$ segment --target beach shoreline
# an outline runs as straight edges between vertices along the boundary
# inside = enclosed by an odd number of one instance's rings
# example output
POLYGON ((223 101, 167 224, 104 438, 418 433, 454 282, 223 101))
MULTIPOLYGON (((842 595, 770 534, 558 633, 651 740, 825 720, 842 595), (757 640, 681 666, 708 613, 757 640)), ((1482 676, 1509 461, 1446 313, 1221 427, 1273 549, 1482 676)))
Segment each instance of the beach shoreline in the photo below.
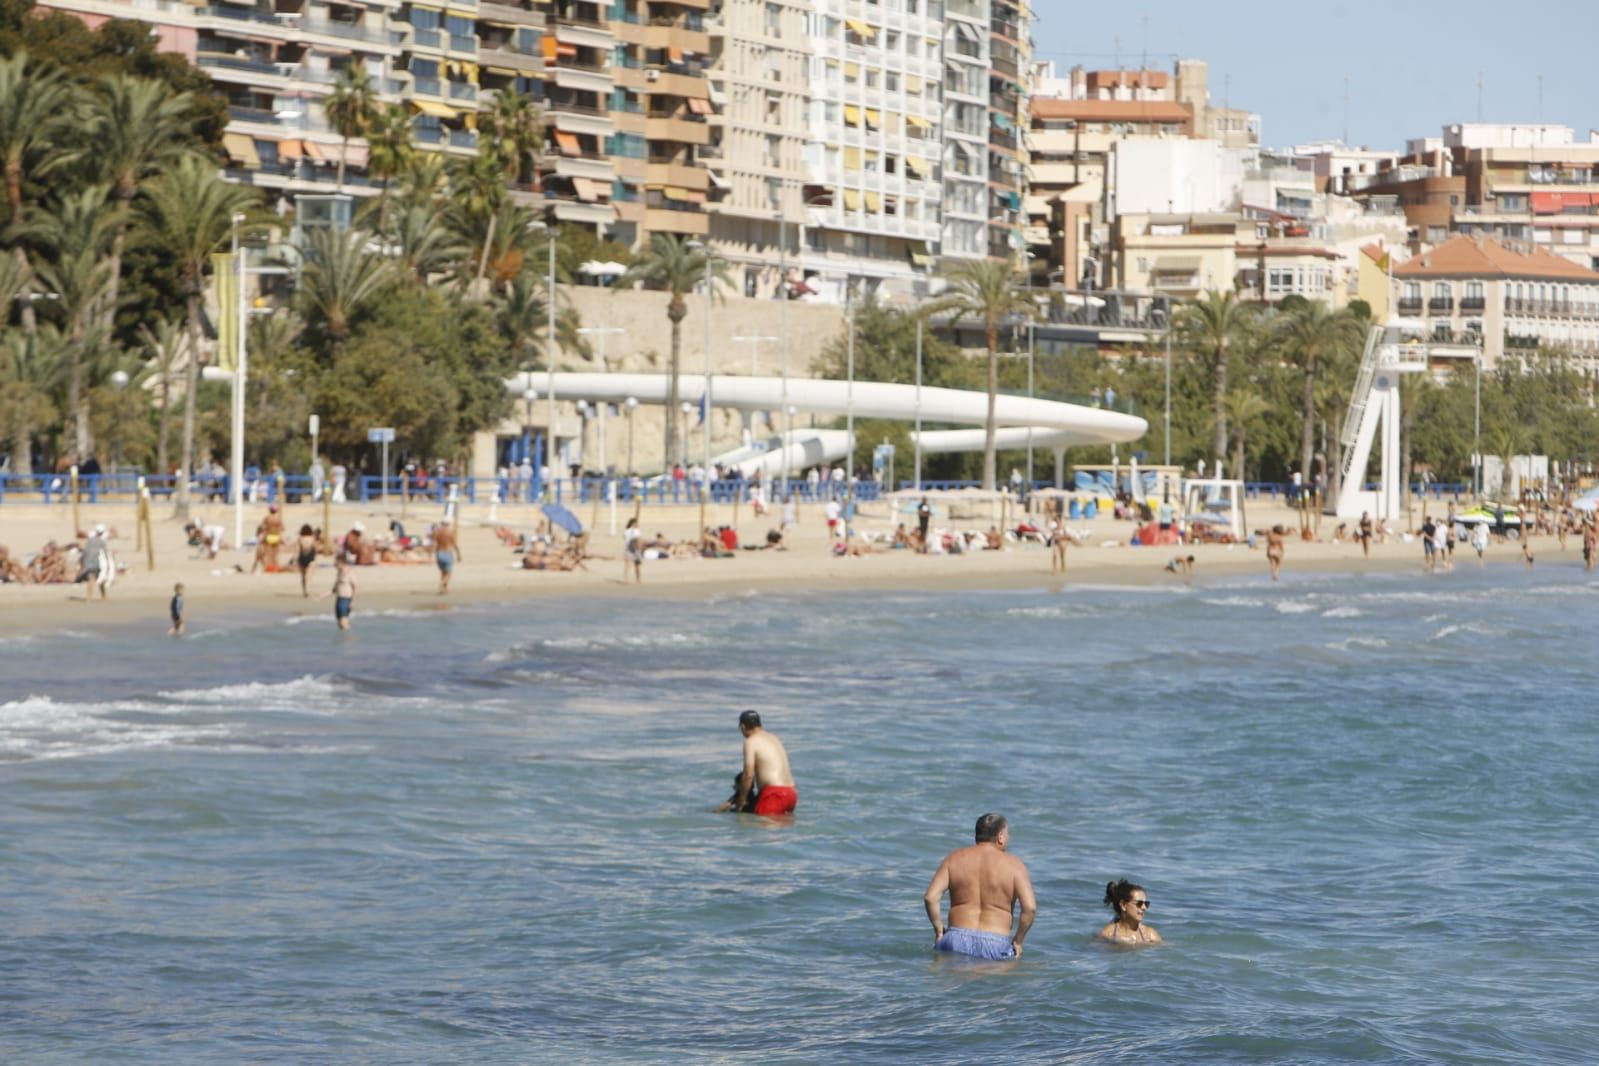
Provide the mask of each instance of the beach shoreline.
MULTIPOLYGON (((437 570, 429 561, 356 568, 355 624, 376 611, 444 609, 574 599, 699 601, 723 595, 892 591, 946 592, 1052 590, 1067 594, 1075 587, 1199 586, 1254 576, 1267 582, 1265 551, 1245 545, 1128 546, 1135 524, 1103 517, 1073 525, 1087 542, 1069 549, 1065 575, 1050 572, 1050 550, 1035 544, 1007 543, 1006 550, 941 556, 886 550, 862 557, 834 557, 817 508, 806 508, 785 552, 739 550, 734 558, 647 561, 642 584, 623 584, 620 539, 601 527, 586 572, 522 571, 518 556, 498 541, 496 525, 530 532, 537 516, 527 507, 506 515, 465 512, 461 527, 463 554, 447 596, 437 595, 437 570), (1196 556, 1196 574, 1190 579, 1164 570, 1166 562, 1178 554, 1196 556)), ((0 585, 0 637, 142 625, 164 629, 174 582, 183 581, 190 625, 208 616, 332 616, 331 588, 334 567, 324 555, 312 570, 309 599, 301 597, 296 573, 247 574, 253 549, 223 551, 214 561, 196 557, 175 519, 154 524, 157 568, 152 572, 125 530, 112 540, 112 550, 126 568, 105 599, 84 603, 85 585, 0 585)), ((1420 571, 1421 548, 1396 537, 1374 546, 1366 559, 1355 542, 1290 539, 1283 577, 1291 584, 1299 574, 1388 574, 1420 571)), ((0 540, 20 556, 37 549, 47 539, 67 540, 71 522, 60 507, 6 505, 0 512, 0 540)), ((694 534, 699 508, 684 506, 644 511, 640 526, 676 540, 694 534)), ((382 533, 391 515, 380 510, 346 505, 333 516, 336 535, 362 520, 370 533, 382 533)), ((1252 507, 1251 527, 1297 523, 1297 515, 1285 507, 1252 507)), ((745 539, 760 540, 776 516, 751 519, 746 509, 740 527, 745 539)), ((1575 540, 1560 554, 1552 537, 1534 546, 1551 559, 1581 559, 1575 540)), ((1492 545, 1488 562, 1521 563, 1518 545, 1492 545)), ((289 507, 285 519, 291 534, 302 521, 321 521, 310 507, 289 507)), ((891 532, 888 517, 864 515, 860 529, 891 532)), ((84 508, 83 523, 112 522, 107 508, 84 508)), ((1456 565, 1476 565, 1469 548, 1460 546, 1456 565)), ((409 515, 407 529, 423 533, 427 520, 409 515)), ((252 530, 265 508, 252 507, 245 528, 252 530)))

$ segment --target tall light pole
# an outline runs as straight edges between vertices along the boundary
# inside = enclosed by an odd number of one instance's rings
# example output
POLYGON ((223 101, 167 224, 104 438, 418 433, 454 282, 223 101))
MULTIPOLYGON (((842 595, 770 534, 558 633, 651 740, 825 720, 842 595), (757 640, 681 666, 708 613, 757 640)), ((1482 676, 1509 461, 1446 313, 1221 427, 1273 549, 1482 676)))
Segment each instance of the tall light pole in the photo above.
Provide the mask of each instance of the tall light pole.
POLYGON ((630 486, 634 470, 634 418, 639 402, 636 397, 629 396, 626 400, 624 405, 628 422, 628 474, 630 486))
MULTIPOLYGON (((576 331, 579 335, 599 337, 599 350, 598 357, 602 373, 608 373, 608 365, 606 351, 606 339, 613 335, 625 335, 627 329, 620 327, 583 327, 576 331)), ((601 402, 598 406, 598 417, 601 479, 609 478, 609 460, 606 433, 608 403, 601 402)))
MULTIPOLYGON (((1171 466, 1171 375, 1172 371, 1171 324, 1169 319, 1165 333, 1164 380, 1164 466, 1171 466)), ((1242 478, 1242 472, 1237 475, 1242 478)))
MULTIPOLYGON (((234 508, 234 545, 237 550, 243 543, 243 503, 245 396, 247 377, 247 364, 244 291, 245 281, 244 255, 239 239, 239 225, 245 221, 245 214, 236 213, 231 216, 231 248, 235 270, 236 302, 236 362, 233 385, 232 437, 230 461, 230 485, 234 508)), ((183 457, 182 470, 192 480, 194 466, 193 455, 183 457)), ((189 357, 198 359, 199 352, 192 352, 189 357)))
POLYGON ((855 359, 855 341, 853 291, 846 277, 847 359, 846 411, 847 432, 846 477, 846 495, 845 538, 846 544, 850 542, 855 498, 854 456, 855 450, 853 394, 855 359))
MULTIPOLYGON (((1028 323, 1029 340, 1028 357, 1028 395, 1030 400, 1034 398, 1035 382, 1035 355, 1036 351, 1035 322, 1030 319, 1028 323)), ((1032 422, 1029 420, 1027 430, 1027 485, 1026 492, 1029 498, 1034 485, 1034 455, 1032 439, 1032 422)))
POLYGON ((534 502, 533 486, 537 479, 537 456, 532 454, 532 425, 534 414, 534 405, 538 397, 537 391, 531 387, 527 387, 522 394, 526 405, 526 420, 524 424, 524 438, 526 442, 524 454, 528 459, 532 475, 522 490, 527 494, 527 502, 534 502))
POLYGON ((556 265, 556 230, 552 224, 542 221, 534 221, 529 228, 536 232, 541 231, 545 233, 548 252, 547 299, 547 348, 548 364, 546 394, 548 399, 545 464, 552 478, 557 478, 555 433, 556 419, 556 395, 554 378, 557 354, 556 323, 557 312, 556 265))
POLYGON ((914 413, 915 434, 914 443, 914 478, 916 491, 920 493, 922 486, 921 406, 923 369, 923 340, 924 320, 919 313, 915 325, 915 390, 914 413))
POLYGON ((1474 444, 1473 467, 1473 489, 1476 500, 1480 501, 1482 496, 1482 460, 1480 444, 1481 415, 1480 408, 1480 386, 1483 350, 1479 347, 1475 354, 1474 365, 1475 370, 1474 395, 1474 444))

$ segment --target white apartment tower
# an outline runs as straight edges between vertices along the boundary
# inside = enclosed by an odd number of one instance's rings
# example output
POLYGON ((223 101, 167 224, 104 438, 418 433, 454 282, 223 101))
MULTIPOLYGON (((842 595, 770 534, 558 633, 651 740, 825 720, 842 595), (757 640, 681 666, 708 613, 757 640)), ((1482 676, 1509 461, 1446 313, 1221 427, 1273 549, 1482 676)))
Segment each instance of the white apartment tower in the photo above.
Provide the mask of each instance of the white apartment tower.
POLYGON ((791 0, 725 0, 707 25, 713 29, 713 61, 709 75, 711 98, 718 112, 710 118, 711 143, 699 152, 711 174, 710 237, 717 254, 730 264, 730 279, 744 296, 776 295, 780 263, 786 266, 791 284, 801 279, 798 252, 804 222, 805 147, 810 117, 810 55, 805 37, 808 4, 791 0))
POLYGON ((945 92, 942 118, 944 195, 940 253, 944 258, 982 258, 988 256, 989 76, 989 0, 945 0, 942 74, 945 92))
POLYGON ((839 300, 851 288, 856 294, 910 292, 931 260, 931 246, 940 238, 940 150, 943 17, 939 2, 920 0, 813 0, 806 31, 811 53, 809 76, 811 100, 805 159, 806 227, 802 261, 807 286, 825 299, 839 300))

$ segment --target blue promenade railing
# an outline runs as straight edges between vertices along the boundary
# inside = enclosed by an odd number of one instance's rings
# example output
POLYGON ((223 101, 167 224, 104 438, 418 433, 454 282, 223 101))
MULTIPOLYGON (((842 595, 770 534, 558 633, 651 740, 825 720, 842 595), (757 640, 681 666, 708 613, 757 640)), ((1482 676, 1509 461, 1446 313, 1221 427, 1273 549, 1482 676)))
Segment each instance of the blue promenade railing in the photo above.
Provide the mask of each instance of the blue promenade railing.
MULTIPOLYGON (((405 478, 362 475, 344 484, 341 493, 332 482, 325 482, 336 503, 373 503, 386 497, 391 507, 403 501, 445 503, 453 492, 466 503, 592 503, 595 499, 658 504, 699 504, 703 489, 687 479, 609 477, 561 478, 548 483, 511 477, 432 477, 406 485, 405 478)), ((51 473, 30 475, 0 474, 0 502, 62 504, 71 502, 71 476, 51 473)), ((314 497, 310 476, 294 475, 247 477, 245 498, 252 503, 309 503, 314 497)), ((124 473, 78 476, 79 503, 131 503, 137 495, 140 474, 124 473)), ((795 477, 789 481, 789 491, 799 502, 819 502, 848 495, 843 483, 824 480, 814 484, 795 477)), ((708 482, 703 491, 709 503, 729 504, 752 499, 754 482, 729 479, 708 482)), ((230 479, 225 475, 199 474, 190 480, 192 496, 202 502, 225 502, 230 496, 230 479)), ((144 475, 145 485, 155 497, 170 497, 176 490, 177 477, 170 475, 144 475)), ((859 501, 879 500, 884 489, 875 481, 858 481, 854 489, 859 501)), ((776 479, 763 485, 766 504, 778 504, 783 488, 776 479)))

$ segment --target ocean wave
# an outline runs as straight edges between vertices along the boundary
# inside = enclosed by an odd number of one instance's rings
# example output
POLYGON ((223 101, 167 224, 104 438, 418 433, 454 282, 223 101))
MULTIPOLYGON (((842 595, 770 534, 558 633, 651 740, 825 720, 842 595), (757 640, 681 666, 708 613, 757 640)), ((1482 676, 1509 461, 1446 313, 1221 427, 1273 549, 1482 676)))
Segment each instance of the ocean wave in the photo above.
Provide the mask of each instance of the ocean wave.
POLYGON ((1322 613, 1321 617, 1332 619, 1361 617, 1365 613, 1358 608, 1350 606, 1342 606, 1332 608, 1322 613))
POLYGON ((1280 614, 1300 614, 1315 611, 1318 607, 1314 603, 1301 600, 1287 600, 1274 603, 1273 608, 1280 614))
POLYGON ((14 761, 67 758, 106 754, 121 751, 213 744, 232 735, 231 727, 223 724, 201 724, 116 717, 120 713, 149 710, 148 706, 131 700, 106 703, 64 703, 45 696, 30 696, 24 699, 0 704, 0 757, 14 761))
POLYGON ((1260 608, 1265 606, 1265 601, 1254 597, 1242 596, 1227 596, 1223 597, 1206 597, 1201 599, 1202 603, 1214 606, 1220 606, 1254 608, 1260 608))
POLYGON ((545 638, 486 653, 483 662, 492 663, 514 662, 541 651, 606 651, 626 649, 709 647, 726 640, 706 636, 677 633, 653 634, 617 634, 601 636, 581 636, 545 638))
POLYGON ((1389 642, 1383 638, 1364 636, 1356 636, 1325 644, 1326 648, 1342 651, 1351 651, 1358 648, 1366 648, 1373 649, 1389 647, 1389 642))
POLYGON ((349 683, 325 677, 307 675, 289 682, 251 682, 218 686, 210 688, 160 691, 157 695, 166 700, 195 704, 270 703, 286 702, 301 703, 326 700, 348 692, 351 687, 349 683))

